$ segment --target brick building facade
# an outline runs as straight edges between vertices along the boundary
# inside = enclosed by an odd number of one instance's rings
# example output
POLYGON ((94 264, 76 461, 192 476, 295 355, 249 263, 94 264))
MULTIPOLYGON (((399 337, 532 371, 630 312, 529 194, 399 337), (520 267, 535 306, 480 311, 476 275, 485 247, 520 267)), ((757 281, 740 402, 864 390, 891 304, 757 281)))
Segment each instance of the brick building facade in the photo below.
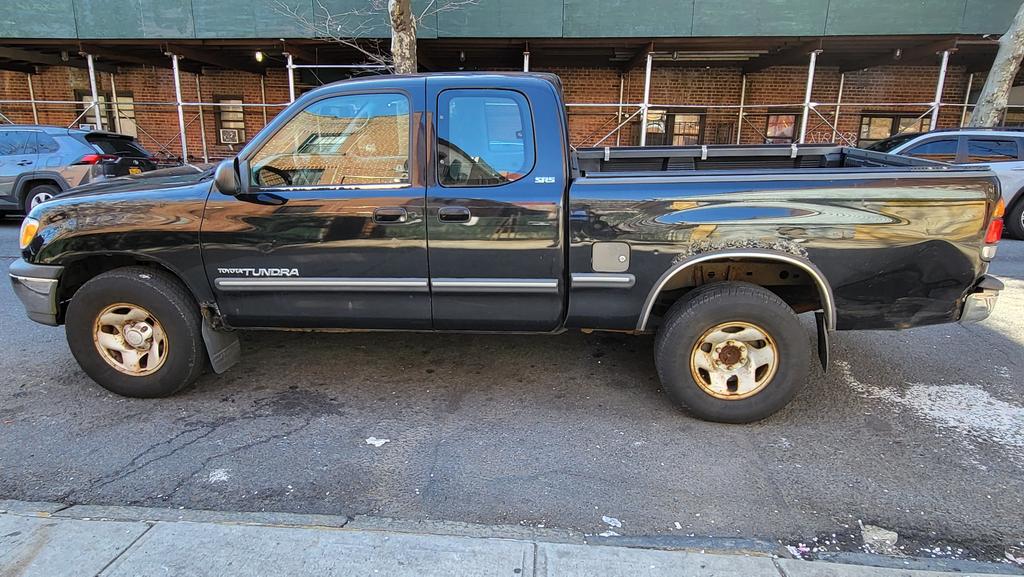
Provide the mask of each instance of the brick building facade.
MULTIPOLYGON (((763 143, 770 135, 768 125, 800 119, 808 66, 777 66, 746 75, 745 97, 741 67, 653 66, 650 91, 649 144, 660 144, 654 136, 671 113, 683 129, 676 142, 690 144, 763 143), (744 102, 744 122, 740 122, 741 95, 744 102)), ((841 73, 837 67, 824 66, 817 68, 811 98, 826 121, 812 113, 808 123, 808 142, 860 142, 865 118, 898 117, 909 123, 928 112, 938 81, 939 66, 888 65, 845 73, 838 123, 835 119, 841 73)), ((634 105, 643 101, 644 70, 641 66, 625 73, 613 67, 552 67, 533 70, 555 72, 562 80, 567 103, 608 103, 609 107, 569 107, 571 143, 588 147, 610 134, 600 145, 637 145, 641 122, 638 114, 617 131, 620 122, 637 111, 636 106, 614 106, 620 101, 634 105)), ((177 157, 181 152, 172 71, 163 67, 121 67, 117 73, 97 72, 99 98, 112 101, 115 90, 119 101, 117 112, 112 104, 105 106, 105 127, 134 133, 149 151, 177 157)), ((91 113, 81 116, 86 106, 77 103, 90 98, 90 83, 86 69, 48 65, 30 78, 36 107, 26 102, 9 102, 29 99, 29 75, 20 72, 0 71, 0 102, 0 113, 13 122, 57 125, 96 124, 91 113)), ((238 99, 244 104, 242 142, 254 136, 283 106, 253 106, 288 103, 287 70, 269 67, 264 76, 247 72, 206 68, 202 74, 181 73, 182 101, 210 103, 238 99)), ((241 145, 221 143, 219 132, 221 109, 213 106, 185 107, 187 143, 192 159, 218 159, 232 155, 241 145)), ((969 76, 964 67, 953 66, 947 71, 939 127, 951 127, 960 125, 969 76)), ((979 88, 984 76, 975 73, 974 86, 979 88)))

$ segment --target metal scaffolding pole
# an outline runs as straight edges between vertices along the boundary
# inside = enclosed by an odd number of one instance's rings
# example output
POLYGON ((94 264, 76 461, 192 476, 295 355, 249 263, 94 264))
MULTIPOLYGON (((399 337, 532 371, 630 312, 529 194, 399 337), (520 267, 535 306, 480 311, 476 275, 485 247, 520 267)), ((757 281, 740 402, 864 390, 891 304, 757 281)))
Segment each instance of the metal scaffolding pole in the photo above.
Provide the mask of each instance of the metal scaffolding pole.
MULTIPOLYGON (((203 158, 203 163, 209 163, 209 158, 207 141, 206 136, 206 128, 203 108, 201 105, 197 107, 198 109, 198 116, 200 127, 200 134, 203 158)), ((197 93, 197 100, 202 103, 203 100, 199 74, 194 74, 197 93)), ((262 82, 262 75, 261 77, 261 84, 262 82)), ((265 108, 263 108, 265 114, 265 108)))
POLYGON ((286 65, 288 77, 289 97, 289 102, 293 103, 295 100, 295 91, 294 72, 295 66, 293 60, 293 56, 289 53, 285 53, 287 61, 286 65))
POLYGON ((966 122, 967 113, 970 102, 971 93, 973 88, 974 76, 974 72, 969 75, 967 87, 965 94, 964 104, 961 115, 960 122, 960 127, 964 126, 966 122))
POLYGON ((806 142, 806 135, 809 116, 811 109, 811 101, 816 64, 817 57, 821 50, 815 50, 810 52, 810 57, 803 109, 799 139, 799 143, 802 144, 806 142))
POLYGON ((940 111, 942 94, 944 87, 950 54, 950 50, 945 50, 942 55, 939 77, 936 88, 935 98, 933 104, 932 117, 931 119, 930 130, 935 130, 938 124, 940 111))
MULTIPOLYGON (((621 123, 623 114, 623 104, 624 92, 625 74, 620 72, 620 84, 618 106, 616 117, 617 122, 621 123)), ((616 132, 616 146, 621 146, 621 130, 616 132)))
POLYGON ((39 125, 39 120, 38 111, 36 103, 34 94, 34 90, 32 78, 32 74, 26 73, 28 88, 29 95, 33 117, 34 124, 39 125))
POLYGON ((268 122, 268 119, 266 103, 266 97, 265 76, 261 75, 260 78, 261 102, 264 106, 261 107, 263 126, 266 126, 268 122))
POLYGON ((96 129, 101 131, 103 128, 101 118, 101 113, 99 105, 98 94, 93 57, 91 54, 86 54, 92 100, 92 107, 94 114, 96 129))
POLYGON ((117 94, 114 73, 109 74, 111 89, 111 97, 114 116, 114 125, 113 129, 115 132, 122 133, 121 121, 117 94))
POLYGON ((742 131, 742 127, 744 116, 744 109, 746 97, 747 79, 747 75, 743 73, 741 83, 741 91, 738 115, 736 142, 737 145, 741 144, 742 131))
POLYGON ((641 107, 642 116, 641 123, 640 146, 646 146, 646 142, 648 123, 648 112, 650 101, 650 87, 652 71, 653 52, 648 51, 646 60, 645 77, 643 102, 641 107))
POLYGON ((836 143, 839 135, 838 131, 839 119, 845 83, 845 73, 841 73, 840 78, 840 82, 838 90, 837 100, 834 113, 832 125, 833 131, 831 142, 836 143))
POLYGON ((179 134, 181 146, 182 160, 185 164, 189 164, 186 137, 186 126, 184 118, 183 103, 181 92, 180 74, 179 67, 179 57, 175 54, 171 54, 174 81, 176 105, 179 127, 179 134))

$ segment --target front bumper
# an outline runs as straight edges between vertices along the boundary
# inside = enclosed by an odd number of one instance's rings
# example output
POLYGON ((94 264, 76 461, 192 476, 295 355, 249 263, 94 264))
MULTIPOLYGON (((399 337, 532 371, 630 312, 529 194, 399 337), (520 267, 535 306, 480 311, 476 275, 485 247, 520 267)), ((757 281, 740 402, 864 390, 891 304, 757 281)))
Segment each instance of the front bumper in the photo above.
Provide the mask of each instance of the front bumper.
POLYGON ((21 301, 29 318, 39 323, 54 326, 58 325, 58 306, 57 297, 59 280, 64 268, 60 266, 34 265, 19 259, 10 265, 9 272, 12 285, 15 293, 21 301))
POLYGON ((960 321, 962 323, 969 323, 982 321, 990 316, 995 307, 999 292, 1004 289, 1004 284, 994 277, 985 274, 976 285, 974 292, 968 295, 964 300, 960 321))

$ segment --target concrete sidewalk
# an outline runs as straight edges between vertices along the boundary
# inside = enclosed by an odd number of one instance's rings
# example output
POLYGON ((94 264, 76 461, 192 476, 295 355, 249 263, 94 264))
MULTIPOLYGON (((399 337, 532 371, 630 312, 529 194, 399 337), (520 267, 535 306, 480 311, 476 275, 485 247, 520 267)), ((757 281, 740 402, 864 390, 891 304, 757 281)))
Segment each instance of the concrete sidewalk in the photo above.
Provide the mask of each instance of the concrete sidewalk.
MULTIPOLYGON (((476 526, 457 523, 405 522, 384 519, 262 513, 231 513, 126 507, 66 506, 58 504, 0 501, 0 577, 17 576, 219 576, 385 575, 389 576, 468 575, 522 576, 663 575, 757 577, 949 577, 952 573, 879 568, 779 558, 750 541, 753 545, 716 553, 583 544, 571 532, 537 531, 529 528, 476 526)), ((996 573, 959 573, 955 575, 996 575, 996 573)))

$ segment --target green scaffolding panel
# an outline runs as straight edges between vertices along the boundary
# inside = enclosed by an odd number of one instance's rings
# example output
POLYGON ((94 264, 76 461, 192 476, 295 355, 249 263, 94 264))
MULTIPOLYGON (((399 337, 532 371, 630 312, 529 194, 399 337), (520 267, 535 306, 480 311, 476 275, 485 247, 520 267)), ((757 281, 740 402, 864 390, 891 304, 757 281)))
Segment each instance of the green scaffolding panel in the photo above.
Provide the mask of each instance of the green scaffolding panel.
POLYGON ((1005 33, 1021 5, 1021 0, 967 0, 960 32, 967 34, 1001 34, 1005 33))
POLYGON ((694 0, 645 0, 641 9, 635 3, 619 0, 564 0, 563 21, 563 37, 680 37, 691 36, 693 22, 694 0))
POLYGON ((562 3, 549 0, 520 0, 513 2, 506 0, 481 0, 476 4, 467 4, 459 0, 439 0, 441 9, 437 14, 439 37, 523 37, 527 38, 548 37, 560 37, 562 33, 562 3))
POLYGON ((127 39, 158 38, 178 39, 194 37, 191 0, 135 0, 128 2, 121 0, 74 0, 77 17, 78 38, 87 39, 123 38, 127 39))
POLYGON ((891 35, 948 34, 958 32, 963 18, 966 0, 830 0, 826 34, 831 35, 891 35))
POLYGON ((0 12, 0 37, 13 38, 75 38, 77 34, 72 0, 6 0, 6 5, 0 12))
POLYGON ((828 13, 828 2, 821 0, 762 0, 755 2, 748 0, 696 0, 694 8, 693 29, 692 36, 814 36, 823 34, 828 13))

